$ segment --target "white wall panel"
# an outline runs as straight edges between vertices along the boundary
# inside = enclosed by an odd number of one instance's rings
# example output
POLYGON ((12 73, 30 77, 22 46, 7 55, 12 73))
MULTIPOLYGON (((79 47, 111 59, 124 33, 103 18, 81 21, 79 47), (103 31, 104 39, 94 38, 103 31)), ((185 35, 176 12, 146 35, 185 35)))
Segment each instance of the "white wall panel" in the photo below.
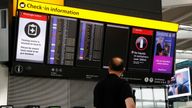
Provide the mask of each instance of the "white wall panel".
POLYGON ((7 104, 7 100, 8 88, 8 68, 5 66, 0 64, 0 105, 6 105, 7 104))

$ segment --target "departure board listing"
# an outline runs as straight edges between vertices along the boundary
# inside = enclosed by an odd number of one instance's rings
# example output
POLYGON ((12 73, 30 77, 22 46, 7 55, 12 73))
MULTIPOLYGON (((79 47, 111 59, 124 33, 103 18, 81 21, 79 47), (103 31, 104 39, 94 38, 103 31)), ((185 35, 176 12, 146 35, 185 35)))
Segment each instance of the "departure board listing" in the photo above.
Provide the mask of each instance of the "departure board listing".
POLYGON ((16 60, 19 61, 31 61, 41 63, 44 61, 45 40, 46 34, 47 16, 45 15, 31 13, 25 12, 20 12, 19 15, 19 27, 18 36, 17 47, 16 60))
POLYGON ((128 69, 139 70, 141 70, 149 72, 151 61, 152 46, 153 30, 144 29, 138 28, 133 28, 132 31, 131 39, 130 43, 129 60, 128 65, 128 69))
POLYGON ((95 61, 100 61, 101 59, 102 42, 103 36, 103 24, 101 23, 97 23, 85 21, 81 21, 80 24, 79 41, 78 60, 95 61))
POLYGON ((173 60, 175 48, 175 42, 176 34, 174 33, 158 31, 157 30, 156 34, 154 54, 154 58, 153 67, 152 71, 155 73, 170 73, 168 74, 172 73, 173 60))
POLYGON ((49 39, 48 60, 48 64, 68 65, 73 65, 74 60, 75 44, 76 38, 77 20, 75 19, 63 17, 52 16, 51 18, 50 35, 49 39))

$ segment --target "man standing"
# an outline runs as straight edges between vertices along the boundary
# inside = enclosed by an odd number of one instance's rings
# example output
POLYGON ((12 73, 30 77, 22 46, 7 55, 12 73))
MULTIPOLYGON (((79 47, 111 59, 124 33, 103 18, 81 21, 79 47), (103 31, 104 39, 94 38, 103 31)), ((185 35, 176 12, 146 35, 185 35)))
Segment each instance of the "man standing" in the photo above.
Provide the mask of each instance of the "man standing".
POLYGON ((124 68, 123 61, 122 59, 118 57, 114 57, 110 62, 109 67, 109 71, 108 69, 109 74, 108 75, 105 79, 98 82, 94 90, 94 106, 97 108, 135 108, 135 102, 134 102, 132 90, 128 82, 120 78, 121 74, 124 72, 124 68))

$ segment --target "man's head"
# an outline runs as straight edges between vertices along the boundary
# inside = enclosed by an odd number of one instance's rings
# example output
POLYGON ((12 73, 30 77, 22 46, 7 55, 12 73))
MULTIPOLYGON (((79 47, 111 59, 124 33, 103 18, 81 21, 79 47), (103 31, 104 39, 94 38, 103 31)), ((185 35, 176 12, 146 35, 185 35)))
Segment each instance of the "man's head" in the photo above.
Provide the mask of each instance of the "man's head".
POLYGON ((124 64, 123 66, 124 62, 123 64, 123 59, 119 57, 113 57, 110 62, 109 64, 109 68, 111 71, 122 72, 124 71, 124 64))

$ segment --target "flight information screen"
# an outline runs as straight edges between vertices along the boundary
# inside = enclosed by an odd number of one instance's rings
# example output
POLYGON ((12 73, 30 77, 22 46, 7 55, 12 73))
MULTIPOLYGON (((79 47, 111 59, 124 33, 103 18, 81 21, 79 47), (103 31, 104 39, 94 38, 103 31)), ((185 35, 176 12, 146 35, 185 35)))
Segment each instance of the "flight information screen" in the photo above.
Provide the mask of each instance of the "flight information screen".
POLYGON ((92 22, 86 21, 80 21, 79 39, 78 48, 77 61, 77 65, 82 66, 84 65, 89 66, 96 66, 96 67, 100 65, 101 59, 102 49, 103 37, 104 25, 101 23, 92 22), (89 63, 89 65, 86 64, 89 63))
POLYGON ((77 26, 77 19, 68 18, 62 17, 52 16, 51 19, 50 33, 49 38, 49 43, 48 54, 47 63, 50 64, 67 65, 74 65, 74 61, 75 47, 76 38, 77 26))
MULTIPOLYGON (((130 31, 129 27, 124 26, 114 25, 108 24, 106 28, 105 37, 104 49, 103 64, 103 68, 108 68, 109 60, 110 62, 111 58, 115 57, 119 57, 123 58, 124 62, 128 61, 127 60, 128 45, 129 29, 130 31)), ((126 62, 125 65, 126 67, 126 62)))

